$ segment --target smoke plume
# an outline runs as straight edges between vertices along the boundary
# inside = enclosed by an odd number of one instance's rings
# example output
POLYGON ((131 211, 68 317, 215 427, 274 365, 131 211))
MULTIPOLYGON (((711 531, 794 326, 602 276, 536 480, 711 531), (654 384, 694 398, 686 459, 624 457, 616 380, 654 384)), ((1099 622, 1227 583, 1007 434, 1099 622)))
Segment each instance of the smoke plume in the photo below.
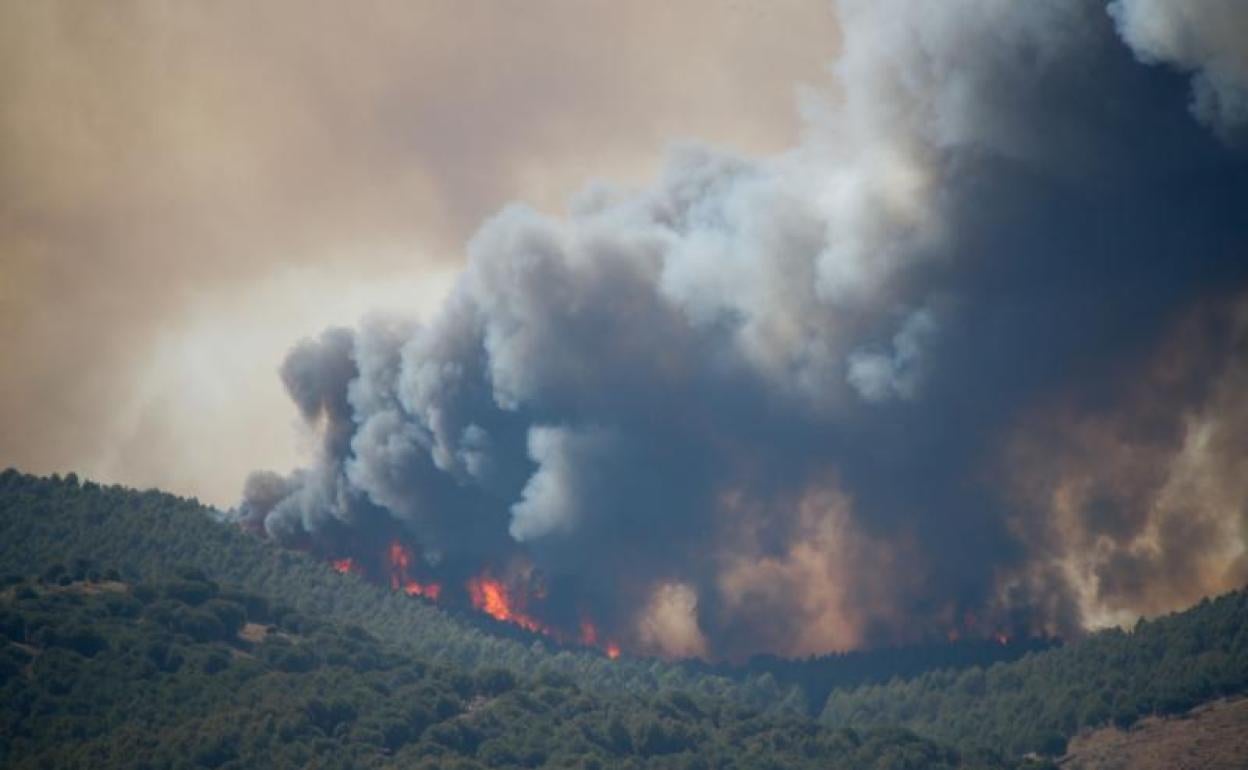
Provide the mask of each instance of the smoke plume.
POLYGON ((322 439, 314 463, 286 477, 260 472, 247 481, 240 518, 281 541, 369 565, 395 539, 413 550, 412 573, 467 601, 482 578, 507 586, 532 622, 572 638, 579 622, 637 652, 734 658, 760 651, 799 654, 961 635, 1073 634, 1088 626, 1167 608, 1245 580, 1248 330, 1248 163, 1234 144, 1244 107, 1243 5, 1075 0, 1034 3, 963 0, 936 4, 842 0, 837 94, 804 93, 805 141, 781 156, 748 159, 696 144, 674 148, 662 176, 643 190, 591 184, 556 218, 513 203, 485 222, 468 244, 468 263, 441 311, 429 324, 381 316, 298 344, 280 371, 294 402, 322 439))

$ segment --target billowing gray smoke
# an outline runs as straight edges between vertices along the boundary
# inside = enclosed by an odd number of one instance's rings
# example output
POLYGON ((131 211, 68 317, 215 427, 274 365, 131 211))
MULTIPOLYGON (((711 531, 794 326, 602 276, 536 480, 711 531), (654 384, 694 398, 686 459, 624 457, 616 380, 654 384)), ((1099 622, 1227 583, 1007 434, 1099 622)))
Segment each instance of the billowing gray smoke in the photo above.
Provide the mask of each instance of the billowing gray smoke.
POLYGON ((380 318, 297 345, 281 370, 293 400, 324 438, 316 462, 286 478, 262 472, 248 480, 239 516, 279 540, 369 562, 395 537, 415 550, 413 570, 456 591, 475 575, 490 574, 530 598, 525 611, 560 630, 587 616, 628 648, 671 655, 800 654, 961 634, 1065 633, 1174 605, 1246 579, 1248 390, 1248 166, 1236 143, 1246 123, 1245 3, 956 0, 934 4, 845 0, 838 5, 845 38, 833 96, 805 95, 808 132, 802 145, 779 157, 752 160, 694 145, 674 150, 663 176, 647 190, 590 185, 559 219, 514 204, 483 225, 468 247, 468 261, 454 291, 431 324, 380 318))

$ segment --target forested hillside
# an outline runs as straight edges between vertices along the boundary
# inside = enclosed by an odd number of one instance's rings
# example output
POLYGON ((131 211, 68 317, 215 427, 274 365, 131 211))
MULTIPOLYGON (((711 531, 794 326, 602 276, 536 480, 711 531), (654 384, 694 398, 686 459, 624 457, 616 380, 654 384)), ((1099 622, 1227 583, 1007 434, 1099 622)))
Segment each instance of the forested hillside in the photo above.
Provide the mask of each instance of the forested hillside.
POLYGON ((1010 661, 1057 646, 1058 640, 1037 638, 1003 641, 992 639, 964 639, 951 642, 860 650, 799 659, 788 659, 770 655, 756 656, 743 664, 727 663, 709 663, 697 660, 683 661, 682 666, 688 671, 745 681, 765 675, 770 676, 786 692, 798 686, 812 715, 819 715, 833 690, 911 678, 928 671, 941 670, 956 670, 1010 661))
POLYGON ((662 662, 625 658, 613 661, 593 650, 555 650, 549 642, 488 623, 509 636, 483 631, 489 620, 460 618, 425 601, 373 585, 352 575, 341 575, 306 554, 276 547, 219 521, 221 514, 197 502, 154 491, 142 492, 67 478, 37 478, 10 469, 0 473, 0 574, 35 575, 76 560, 114 565, 127 580, 163 579, 188 566, 200 569, 213 579, 273 598, 309 617, 357 625, 380 638, 427 659, 458 667, 499 666, 530 673, 551 668, 573 676, 581 683, 614 691, 650 691, 662 687, 681 687, 712 695, 724 695, 755 707, 802 709, 805 705, 795 687, 782 692, 770 676, 757 676, 741 682, 696 674, 662 662))
POLYGON ((59 477, 39 478, 8 469, 0 474, 0 574, 29 575, 79 560, 120 565, 121 574, 131 580, 160 578, 189 565, 203 570, 213 578, 266 594, 308 615, 358 625, 421 656, 458 666, 499 665, 530 673, 551 666, 590 685, 627 691, 676 686, 731 698, 758 708, 804 711, 817 717, 831 688, 911 676, 932 668, 959 667, 1014 658, 1043 644, 1025 641, 1005 647, 992 642, 967 642, 951 646, 854 653, 801 661, 760 658, 745 666, 668 663, 627 658, 612 661, 593 650, 560 648, 548 640, 474 613, 458 613, 368 583, 353 575, 341 575, 305 554, 276 547, 221 522, 221 513, 199 503, 157 491, 140 491, 59 477))
POLYGON ((1240 591, 1202 602, 1188 611, 1138 623, 1130 632, 1114 629, 1100 632, 1069 646, 1027 656, 1020 661, 958 671, 932 671, 907 681, 831 692, 821 719, 827 724, 842 726, 900 725, 965 746, 993 746, 1017 754, 1028 751, 1061 754, 1068 739, 1079 731, 1112 723, 1124 728, 1144 716, 1178 714, 1211 699, 1248 692, 1248 593, 1240 591))
MULTIPOLYGON (((880 650, 801 661, 757 659, 745 668, 629 658, 611 660, 596 650, 566 648, 468 613, 456 613, 334 570, 306 554, 275 547, 219 520, 220 514, 193 501, 62 478, 40 479, 9 470, 0 474, 0 574, 11 575, 5 599, 23 619, 20 637, 12 614, 6 616, 6 678, 64 658, 64 676, 49 668, 48 694, 42 680, 19 680, 25 719, 45 707, 64 717, 67 712, 43 702, 114 677, 129 680, 137 663, 109 656, 154 645, 179 645, 182 660, 224 655, 250 679, 216 678, 242 690, 249 708, 266 709, 266 692, 249 690, 251 679, 302 693, 345 691, 328 651, 361 644, 381 659, 419 661, 467 682, 509 671, 521 694, 554 686, 587 709, 659 709, 656 693, 682 692, 699 703, 696 734, 727 756, 754 750, 741 743, 754 727, 719 732, 728 718, 766 725, 773 752, 851 757, 861 746, 830 748, 822 741, 899 741, 921 753, 939 749, 902 734, 871 738, 835 731, 904 728, 991 759, 994 750, 1015 758, 1032 751, 1055 757, 1080 730, 1112 724, 1128 725, 1145 714, 1173 714, 1219 696, 1248 693, 1248 595, 1241 592, 1206 601, 1186 612, 1138 624, 1132 631, 1104 631, 1064 646, 1029 641, 1007 647, 973 642, 911 650, 880 650), (241 606, 244 619, 275 626, 277 632, 252 643, 232 637, 239 615, 221 604, 241 606), (79 649, 72 658, 52 639, 105 638, 98 655, 79 649), (100 580, 123 591, 67 589, 100 580), (800 716, 807 710, 818 715, 827 732, 800 716), (30 628, 63 628, 37 639, 30 628), (194 589, 211 581, 236 590, 194 589)), ((335 727, 298 742, 329 766, 314 747, 319 739, 337 741, 333 762, 382 761, 394 747, 342 739, 335 727)), ((187 693, 181 678, 201 669, 196 665, 156 675, 165 678, 123 698, 165 698, 156 689, 187 693)), ((60 736, 90 743, 97 708, 78 705, 76 722, 55 728, 60 736)), ((385 694, 397 686, 368 667, 352 673, 351 687, 385 694)), ((240 726, 240 748, 262 740, 240 726)), ((542 755, 559 767, 563 756, 547 745, 542 755)), ((462 704, 484 695, 470 688, 456 695, 462 704)), ((193 722, 224 705, 213 701, 193 722)), ((353 713, 366 716, 374 706, 356 705, 353 713)), ((541 712, 563 724, 563 711, 541 712)), ((295 752, 295 765, 313 756, 295 752)))
POLYGON ((904 731, 831 729, 797 715, 764 715, 724 699, 710 699, 671 689, 640 695, 594 693, 552 670, 528 679, 501 668, 466 670, 427 664, 384 643, 357 626, 339 626, 279 608, 261 596, 223 589, 194 570, 186 570, 166 581, 133 585, 99 579, 114 576, 84 564, 80 572, 55 570, 42 581, 11 581, 0 593, 0 766, 16 768, 400 768, 723 768, 878 768, 882 770, 1015 767, 991 754, 969 756, 904 731))

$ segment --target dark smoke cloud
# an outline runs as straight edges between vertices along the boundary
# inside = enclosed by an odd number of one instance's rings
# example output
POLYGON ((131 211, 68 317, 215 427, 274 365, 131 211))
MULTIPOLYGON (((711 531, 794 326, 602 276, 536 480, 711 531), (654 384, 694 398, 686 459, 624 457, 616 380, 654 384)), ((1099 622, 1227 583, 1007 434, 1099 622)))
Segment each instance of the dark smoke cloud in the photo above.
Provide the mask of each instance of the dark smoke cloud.
MULTIPOLYGON (((762 650, 796 654, 962 633, 1073 633, 1120 610, 1152 611, 1243 577, 1244 489, 1233 481, 1242 462, 1242 330, 1177 348, 1164 344, 1193 313, 1237 318, 1248 283, 1248 164, 1227 142, 1243 73, 1208 51, 1180 56, 1140 37, 1160 5, 1074 0, 1026 5, 975 0, 923 5, 842 1, 843 54, 836 66, 842 99, 807 98, 807 141, 783 156, 754 160, 691 145, 675 150, 659 181, 637 192, 600 185, 584 191, 561 219, 513 204, 485 223, 468 245, 469 261, 444 309, 428 326, 386 318, 298 345, 281 371, 294 400, 325 437, 316 463, 287 479, 258 474, 249 483, 239 514, 279 538, 341 548, 341 533, 379 528, 420 546, 427 568, 448 579, 509 570, 540 582, 544 617, 563 627, 584 610, 632 648, 674 655, 739 656, 762 650), (1202 108, 1200 77, 1216 81, 1217 111, 1202 108), (1196 101, 1185 73, 1197 70, 1196 101)), ((1202 5, 1194 4, 1184 23, 1203 29, 1202 5)))

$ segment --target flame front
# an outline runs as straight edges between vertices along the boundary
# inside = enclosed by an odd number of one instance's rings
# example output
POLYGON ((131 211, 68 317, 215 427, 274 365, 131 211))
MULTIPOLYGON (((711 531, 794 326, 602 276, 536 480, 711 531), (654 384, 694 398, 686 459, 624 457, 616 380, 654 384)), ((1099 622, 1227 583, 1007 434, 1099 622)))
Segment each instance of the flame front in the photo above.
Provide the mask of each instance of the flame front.
MULTIPOLYGON (((619 643, 602 633, 593 620, 583 611, 575 632, 568 628, 548 625, 529 609, 533 603, 539 611, 547 594, 541 584, 527 585, 522 579, 518 585, 498 579, 487 569, 463 584, 468 599, 472 607, 500 622, 509 623, 550 638, 562 644, 576 644, 598 649, 612 661, 623 654, 619 643)), ((462 602, 463 594, 453 589, 448 593, 443 582, 431 579, 416 579, 412 573, 426 572, 411 549, 396 538, 381 551, 381 562, 355 559, 349 556, 329 560, 331 568, 341 574, 354 574, 389 582, 392 590, 438 602, 444 599, 452 603, 462 602)), ((1017 641, 1007 630, 987 626, 972 610, 958 611, 951 608, 944 638, 950 643, 985 638, 1005 647, 1017 641)))
MULTIPOLYGON (((619 658, 621 650, 614 640, 604 640, 593 621, 586 617, 582 618, 577 635, 541 622, 525 608, 531 600, 541 601, 546 596, 540 585, 528 591, 508 584, 494 577, 488 571, 468 580, 465 586, 468 599, 473 607, 499 621, 514 624, 528 631, 541 634, 562 643, 578 642, 586 646, 599 648, 611 659, 619 658)), ((381 569, 369 569, 353 557, 330 559, 330 566, 338 573, 363 575, 388 581, 390 589, 437 602, 444 598, 444 583, 434 580, 418 579, 412 575, 417 569, 418 561, 409 547, 396 538, 390 541, 381 554, 381 569)))
POLYGON ((512 623, 528 630, 554 636, 554 632, 543 624, 525 613, 519 607, 506 586, 501 582, 484 574, 469 580, 467 586, 469 597, 473 607, 484 612, 497 620, 512 623))

